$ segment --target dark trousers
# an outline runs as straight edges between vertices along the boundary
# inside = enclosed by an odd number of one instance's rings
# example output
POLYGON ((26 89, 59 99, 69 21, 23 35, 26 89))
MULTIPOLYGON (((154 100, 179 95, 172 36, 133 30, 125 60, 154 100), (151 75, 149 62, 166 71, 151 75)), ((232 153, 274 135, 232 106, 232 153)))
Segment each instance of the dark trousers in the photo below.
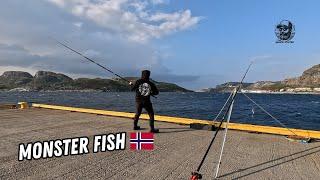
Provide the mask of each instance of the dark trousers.
POLYGON ((142 112, 143 107, 147 112, 149 116, 150 120, 149 119, 150 128, 153 129, 154 129, 154 112, 153 107, 151 102, 136 102, 136 113, 134 119, 134 126, 137 127, 138 125, 138 121, 140 116, 142 112))

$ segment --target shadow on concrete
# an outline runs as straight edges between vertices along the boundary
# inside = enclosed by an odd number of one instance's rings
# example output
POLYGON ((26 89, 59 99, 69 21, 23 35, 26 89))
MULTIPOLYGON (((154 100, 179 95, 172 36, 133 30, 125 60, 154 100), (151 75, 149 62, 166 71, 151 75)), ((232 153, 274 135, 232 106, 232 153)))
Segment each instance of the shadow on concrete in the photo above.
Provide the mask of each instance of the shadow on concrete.
POLYGON ((168 133, 174 133, 185 132, 192 131, 196 131, 196 130, 188 128, 162 128, 158 129, 161 131, 159 133, 161 134, 168 133), (171 130, 169 131, 162 131, 163 130, 171 130))
POLYGON ((187 129, 191 129, 189 127, 186 127, 182 128, 159 128, 162 129, 171 129, 176 130, 187 129))
POLYGON ((229 176, 233 175, 237 173, 243 173, 245 174, 235 178, 232 179, 238 179, 243 178, 268 169, 278 166, 282 164, 290 162, 307 156, 320 152, 320 146, 316 146, 316 147, 311 148, 301 151, 285 156, 275 159, 265 162, 246 168, 237 170, 220 176, 217 178, 225 178, 229 176))

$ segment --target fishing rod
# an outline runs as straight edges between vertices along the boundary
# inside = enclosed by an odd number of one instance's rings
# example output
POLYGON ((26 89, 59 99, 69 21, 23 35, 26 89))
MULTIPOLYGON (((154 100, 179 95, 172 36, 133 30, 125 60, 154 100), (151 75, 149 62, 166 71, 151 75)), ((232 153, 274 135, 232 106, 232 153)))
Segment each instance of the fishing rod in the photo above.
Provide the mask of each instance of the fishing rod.
MULTIPOLYGON (((93 63, 107 71, 124 81, 130 83, 128 84, 132 85, 132 82, 126 79, 118 74, 114 72, 110 69, 98 63, 90 58, 79 52, 70 47, 63 43, 52 37, 48 37, 53 40, 62 46, 79 55, 89 61, 93 63)), ((151 95, 152 97, 157 98, 156 96, 152 95, 151 95)))
POLYGON ((242 78, 231 99, 227 109, 222 118, 222 119, 219 124, 218 128, 217 128, 213 137, 210 142, 208 147, 197 169, 195 172, 192 172, 191 180, 195 180, 202 179, 202 175, 198 172, 200 171, 203 164, 207 156, 218 133, 221 128, 224 121, 229 111, 232 106, 233 102, 242 86, 244 80, 247 74, 253 63, 253 60, 249 65, 245 72, 245 73, 242 78))
MULTIPOLYGON (((219 160, 216 167, 216 172, 214 177, 217 178, 218 176, 219 171, 223 153, 226 140, 228 131, 228 127, 229 125, 232 112, 233 109, 234 99, 231 103, 230 110, 229 108, 228 113, 225 127, 223 139, 221 148, 220 153, 219 160)), ((233 96, 235 93, 236 88, 235 88, 232 94, 233 96)))
POLYGON ((57 42, 59 44, 73 52, 81 56, 87 60, 97 65, 107 71, 123 80, 129 83, 131 83, 130 81, 119 75, 108 68, 98 63, 90 58, 79 52, 75 50, 63 43, 54 38, 50 37, 48 38, 50 38, 57 42))

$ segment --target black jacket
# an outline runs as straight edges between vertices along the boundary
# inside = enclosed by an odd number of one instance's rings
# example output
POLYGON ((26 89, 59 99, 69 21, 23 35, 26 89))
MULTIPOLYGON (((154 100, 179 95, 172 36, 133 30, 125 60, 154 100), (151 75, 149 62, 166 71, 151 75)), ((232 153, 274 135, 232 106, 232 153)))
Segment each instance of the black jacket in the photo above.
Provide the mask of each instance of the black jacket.
POLYGON ((136 102, 150 102, 150 96, 153 95, 158 95, 159 93, 158 89, 157 88, 154 83, 152 83, 149 79, 150 75, 150 71, 146 70, 142 71, 141 79, 138 79, 134 84, 131 90, 136 92, 136 102))

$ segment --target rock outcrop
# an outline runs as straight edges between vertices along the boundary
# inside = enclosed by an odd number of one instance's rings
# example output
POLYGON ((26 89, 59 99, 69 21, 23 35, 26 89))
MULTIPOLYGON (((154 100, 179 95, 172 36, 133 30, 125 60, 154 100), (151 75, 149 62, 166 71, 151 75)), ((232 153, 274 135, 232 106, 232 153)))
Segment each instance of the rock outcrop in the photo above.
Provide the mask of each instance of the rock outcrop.
POLYGON ((287 79, 282 82, 284 84, 288 86, 299 87, 320 87, 320 64, 318 64, 303 72, 303 73, 300 77, 287 79))
POLYGON ((54 90, 69 89, 73 82, 73 79, 63 74, 46 71, 38 71, 35 75, 30 85, 33 90, 54 90))
MULTIPOLYGON (((225 83, 218 85, 214 88, 212 88, 202 89, 201 92, 230 92, 234 90, 234 88, 235 88, 241 83, 237 82, 228 82, 226 83, 225 83)), ((242 86, 242 88, 246 88, 254 84, 252 83, 243 83, 242 86)))
MULTIPOLYGON (((300 77, 294 78, 286 79, 282 81, 259 81, 255 83, 248 83, 243 85, 243 89, 246 91, 251 92, 255 91, 270 92, 320 92, 320 64, 319 64, 310 68, 303 72, 303 73, 300 77)), ((208 92, 226 92, 231 91, 234 87, 238 85, 238 82, 229 82, 219 85, 217 85, 216 88, 209 88, 204 91, 208 92)))
POLYGON ((32 81, 33 80, 33 76, 30 74, 26 72, 18 71, 5 71, 0 77, 0 87, 5 85, 9 87, 23 86, 24 85, 32 81))
MULTIPOLYGON (((90 90, 113 91, 130 91, 130 87, 127 82, 117 79, 108 79, 94 78, 96 79, 83 78, 73 79, 63 74, 59 73, 52 72, 46 71, 39 71, 33 76, 27 72, 15 71, 9 71, 5 72, 0 77, 0 89, 12 90, 16 91, 27 90, 35 91, 46 90, 54 91, 57 90, 90 90)), ((165 92, 187 92, 190 91, 177 85, 172 83, 161 82, 153 81, 158 87, 160 91, 165 92)), ((126 78, 131 81, 134 81, 139 78, 133 77, 126 78)))
POLYGON ((33 77, 30 73, 26 72, 18 71, 6 71, 6 73, 5 71, 1 77, 8 79, 14 79, 29 78, 33 78, 33 77))

